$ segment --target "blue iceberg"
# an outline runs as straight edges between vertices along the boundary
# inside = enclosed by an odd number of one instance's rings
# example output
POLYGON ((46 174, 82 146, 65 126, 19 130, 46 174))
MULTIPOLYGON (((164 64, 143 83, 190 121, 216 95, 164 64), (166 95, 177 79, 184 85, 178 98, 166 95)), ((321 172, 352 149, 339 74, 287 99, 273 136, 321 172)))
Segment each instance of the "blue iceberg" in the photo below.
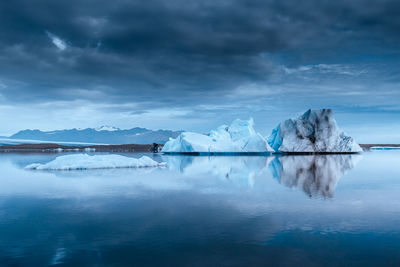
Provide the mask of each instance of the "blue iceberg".
POLYGON ((208 135, 191 132, 183 132, 175 139, 170 139, 163 147, 162 152, 169 153, 260 153, 271 152, 273 151, 263 136, 254 130, 254 123, 253 119, 245 120, 235 119, 230 126, 224 125, 220 126, 216 130, 212 130, 208 135))

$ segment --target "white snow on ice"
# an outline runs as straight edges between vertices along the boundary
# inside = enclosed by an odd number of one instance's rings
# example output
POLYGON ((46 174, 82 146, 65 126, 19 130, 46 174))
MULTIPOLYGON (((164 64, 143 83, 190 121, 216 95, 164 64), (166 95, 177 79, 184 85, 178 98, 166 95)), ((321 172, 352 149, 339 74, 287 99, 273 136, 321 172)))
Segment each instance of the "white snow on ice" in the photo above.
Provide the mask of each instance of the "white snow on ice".
POLYGON ((254 152, 258 153, 263 152, 269 152, 273 151, 263 136, 258 133, 254 130, 254 123, 253 119, 245 120, 236 119, 230 126, 224 125, 220 126, 216 130, 212 130, 208 135, 191 132, 184 132, 175 139, 171 139, 163 147, 162 152, 184 153, 193 152, 207 153, 218 152, 232 153, 249 152, 254 152))
POLYGON ((351 152, 363 152, 362 148, 356 143, 352 137, 348 136, 338 128, 336 121, 333 116, 332 110, 328 109, 323 109, 319 110, 309 110, 296 119, 288 119, 278 125, 272 132, 267 141, 276 152, 330 152, 334 153, 351 152))
POLYGON ((58 157, 52 161, 44 164, 37 163, 31 164, 25 167, 26 169, 41 170, 73 170, 96 169, 126 168, 156 167, 161 166, 165 166, 165 163, 161 163, 157 162, 146 156, 142 156, 140 159, 127 157, 124 156, 111 154, 112 155, 95 155, 91 156, 87 154, 74 154, 72 155, 67 155, 58 157))

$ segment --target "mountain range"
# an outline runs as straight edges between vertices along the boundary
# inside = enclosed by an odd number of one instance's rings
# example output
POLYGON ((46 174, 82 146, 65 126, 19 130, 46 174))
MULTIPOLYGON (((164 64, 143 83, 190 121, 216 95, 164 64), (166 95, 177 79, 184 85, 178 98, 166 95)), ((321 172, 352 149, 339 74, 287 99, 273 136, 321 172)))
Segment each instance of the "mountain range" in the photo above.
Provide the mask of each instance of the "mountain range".
POLYGON ((7 139, 20 140, 39 140, 45 142, 53 142, 55 143, 70 142, 108 144, 147 144, 156 143, 163 144, 171 138, 169 137, 176 138, 182 131, 160 130, 151 130, 144 128, 137 127, 130 129, 123 129, 107 126, 103 126, 98 128, 73 129, 49 131, 33 130, 22 130, 11 136, 7 139))

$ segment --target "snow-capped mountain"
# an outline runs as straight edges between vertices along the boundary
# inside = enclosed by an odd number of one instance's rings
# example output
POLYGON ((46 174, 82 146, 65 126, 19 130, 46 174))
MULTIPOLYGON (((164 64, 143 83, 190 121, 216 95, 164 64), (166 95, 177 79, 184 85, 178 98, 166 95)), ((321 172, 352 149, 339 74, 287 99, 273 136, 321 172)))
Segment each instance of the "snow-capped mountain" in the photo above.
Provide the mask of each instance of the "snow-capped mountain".
POLYGON ((157 130, 155 131, 144 128, 137 127, 125 130, 109 126, 102 126, 97 128, 74 129, 50 131, 30 130, 23 130, 9 137, 11 139, 38 140, 48 142, 75 142, 90 143, 113 144, 145 144, 158 143, 163 144, 168 141, 170 137, 175 138, 182 132, 177 131, 163 130, 157 130))
POLYGON ((103 126, 101 126, 94 129, 97 131, 117 131, 121 129, 114 127, 105 125, 103 126))

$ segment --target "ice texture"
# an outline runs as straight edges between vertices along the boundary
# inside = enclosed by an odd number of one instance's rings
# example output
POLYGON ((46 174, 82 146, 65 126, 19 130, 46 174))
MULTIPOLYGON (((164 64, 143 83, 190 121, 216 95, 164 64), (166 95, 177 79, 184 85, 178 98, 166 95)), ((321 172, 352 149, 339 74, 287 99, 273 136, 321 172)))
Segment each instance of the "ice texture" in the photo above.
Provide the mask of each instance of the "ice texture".
POLYGON ((355 142, 353 138, 340 131, 335 120, 331 109, 321 109, 319 110, 309 110, 296 119, 288 119, 279 124, 272 132, 268 139, 269 145, 277 152, 302 152, 319 153, 328 152, 333 153, 356 152, 362 152, 362 148, 355 142))
POLYGON ((43 170, 73 170, 96 169, 128 168, 152 167, 163 166, 166 164, 157 162, 146 156, 142 156, 141 158, 132 158, 119 155, 109 154, 111 155, 93 155, 93 156, 86 154, 73 154, 58 157, 52 161, 44 164, 37 163, 31 164, 25 167, 26 169, 43 170))
POLYGON ((254 123, 253 119, 245 120, 235 119, 230 126, 224 125, 220 126, 216 130, 212 130, 208 135, 191 132, 183 132, 175 139, 170 139, 163 147, 162 152, 177 153, 188 153, 192 152, 207 153, 242 153, 244 152, 249 153, 253 152, 256 153, 271 152, 273 151, 264 137, 254 130, 254 123))

